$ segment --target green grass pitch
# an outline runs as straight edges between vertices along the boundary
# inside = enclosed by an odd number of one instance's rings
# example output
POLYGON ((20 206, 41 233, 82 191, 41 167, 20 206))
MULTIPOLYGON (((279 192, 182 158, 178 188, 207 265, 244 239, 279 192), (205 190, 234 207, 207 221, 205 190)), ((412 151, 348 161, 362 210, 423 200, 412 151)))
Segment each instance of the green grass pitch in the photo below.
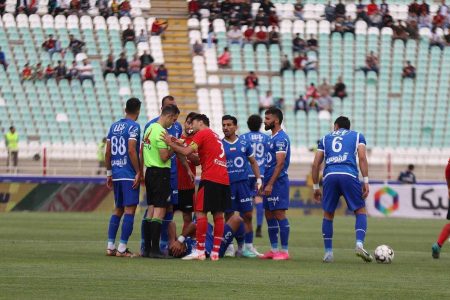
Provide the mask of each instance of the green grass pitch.
MULTIPOLYGON (((128 259, 104 256, 109 215, 100 213, 8 213, 0 215, 0 299, 129 299, 257 299, 308 299, 312 298, 333 299, 373 299, 383 297, 390 299, 420 299, 427 298, 450 299, 450 246, 445 244, 439 260, 431 259, 431 248, 445 220, 370 219, 366 247, 372 251, 379 244, 389 244, 395 251, 395 259, 391 265, 367 264, 354 255, 354 217, 338 217, 335 221, 334 245, 335 249, 335 264, 322 264, 321 216, 304 217, 292 209, 289 214, 291 224, 290 251, 292 259, 288 261, 266 261, 255 259, 222 259, 217 262, 187 262, 179 260, 155 260, 139 258, 128 259)), ((139 216, 129 245, 132 250, 137 251, 140 233, 139 216)), ((256 240, 256 245, 260 251, 268 250, 267 234, 264 229, 264 237, 256 240)))

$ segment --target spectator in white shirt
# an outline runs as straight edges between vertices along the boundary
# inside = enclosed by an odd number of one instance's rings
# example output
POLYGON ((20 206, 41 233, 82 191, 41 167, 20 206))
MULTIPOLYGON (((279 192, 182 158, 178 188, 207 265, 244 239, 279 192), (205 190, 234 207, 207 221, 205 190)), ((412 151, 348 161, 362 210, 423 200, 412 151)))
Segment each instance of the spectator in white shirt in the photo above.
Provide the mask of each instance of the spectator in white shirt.
POLYGON ((137 45, 138 44, 140 43, 144 43, 148 42, 148 37, 144 30, 142 29, 139 35, 136 40, 137 45))
POLYGON ((93 84, 95 84, 95 82, 93 76, 93 68, 91 64, 89 63, 87 59, 84 59, 83 61, 83 65, 79 66, 78 69, 79 73, 78 77, 80 81, 81 85, 82 84, 84 80, 88 79, 92 81, 93 84))
POLYGON ((227 35, 229 44, 237 44, 241 45, 242 41, 242 32, 239 28, 238 26, 233 26, 233 28, 232 29, 228 31, 227 35))
POLYGON ((261 115, 261 112, 273 106, 273 100, 272 91, 269 90, 267 91, 265 97, 264 95, 260 96, 259 103, 259 112, 261 115))

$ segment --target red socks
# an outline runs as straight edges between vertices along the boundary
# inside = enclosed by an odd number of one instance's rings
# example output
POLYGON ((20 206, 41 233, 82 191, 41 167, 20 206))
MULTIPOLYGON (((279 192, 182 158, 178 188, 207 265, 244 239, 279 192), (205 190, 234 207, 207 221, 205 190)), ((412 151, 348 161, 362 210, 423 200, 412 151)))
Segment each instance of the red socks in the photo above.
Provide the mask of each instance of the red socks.
POLYGON ((440 247, 442 247, 442 246, 450 235, 450 223, 444 226, 440 234, 437 242, 440 247))
POLYGON ((196 237, 197 241, 197 250, 200 251, 204 251, 205 249, 205 243, 207 228, 208 224, 207 219, 206 217, 202 217, 197 219, 196 237))
POLYGON ((223 216, 219 216, 221 217, 216 217, 214 220, 214 234, 213 251, 218 253, 219 252, 221 243, 223 238, 224 226, 224 220, 223 216))

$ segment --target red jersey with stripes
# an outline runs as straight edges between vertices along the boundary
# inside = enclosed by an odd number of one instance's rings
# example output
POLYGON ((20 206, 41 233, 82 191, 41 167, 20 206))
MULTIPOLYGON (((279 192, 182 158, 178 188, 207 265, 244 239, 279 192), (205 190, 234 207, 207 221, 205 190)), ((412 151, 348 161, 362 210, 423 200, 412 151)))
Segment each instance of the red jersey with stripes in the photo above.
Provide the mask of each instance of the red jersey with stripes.
POLYGON ((450 185, 450 157, 445 171, 446 180, 449 185, 450 185))
MULTIPOLYGON (((186 170, 181 163, 179 159, 177 159, 178 179, 178 190, 187 190, 194 189, 195 187, 195 183, 191 181, 188 175, 186 170)), ((192 140, 192 136, 188 136, 182 135, 181 137, 185 142, 186 146, 191 144, 192 140)), ((196 166, 188 160, 188 163, 191 170, 194 175, 196 175, 196 166)))
POLYGON ((227 165, 225 153, 222 143, 218 135, 208 128, 206 128, 197 132, 194 136, 191 145, 196 144, 202 168, 202 172, 201 179, 221 184, 229 185, 229 179, 227 169, 227 165))

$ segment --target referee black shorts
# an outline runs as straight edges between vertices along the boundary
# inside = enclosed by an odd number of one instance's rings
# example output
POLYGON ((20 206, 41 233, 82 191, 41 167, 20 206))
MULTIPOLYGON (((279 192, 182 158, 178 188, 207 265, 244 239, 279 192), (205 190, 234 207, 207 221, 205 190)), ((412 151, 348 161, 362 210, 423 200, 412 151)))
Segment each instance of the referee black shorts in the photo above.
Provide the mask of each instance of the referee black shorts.
POLYGON ((174 206, 174 210, 178 210, 185 213, 192 213, 194 208, 193 206, 195 195, 195 187, 194 189, 182 190, 178 190, 178 204, 174 206))
POLYGON ((170 186, 170 168, 164 168, 150 167, 146 169, 145 180, 147 199, 147 204, 162 208, 168 207, 170 204, 171 189, 170 186))

